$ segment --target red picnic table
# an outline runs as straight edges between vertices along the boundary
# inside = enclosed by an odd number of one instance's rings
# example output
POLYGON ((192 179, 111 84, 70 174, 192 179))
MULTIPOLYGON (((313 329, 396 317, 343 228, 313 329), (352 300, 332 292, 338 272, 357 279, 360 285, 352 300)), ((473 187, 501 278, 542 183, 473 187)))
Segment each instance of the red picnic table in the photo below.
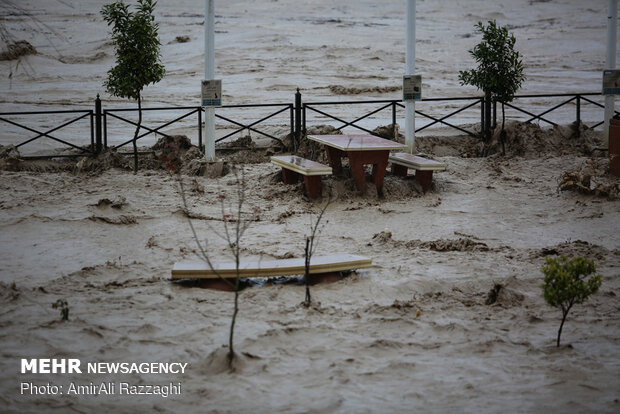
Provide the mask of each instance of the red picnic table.
POLYGON ((388 162, 389 154, 391 150, 404 150, 406 146, 396 142, 367 134, 362 135, 309 135, 308 138, 319 143, 324 144, 326 151, 329 163, 332 168, 333 175, 342 175, 342 166, 341 159, 348 156, 351 171, 357 187, 362 194, 365 190, 365 183, 364 164, 373 164, 372 177, 378 194, 382 194, 383 182, 388 162))

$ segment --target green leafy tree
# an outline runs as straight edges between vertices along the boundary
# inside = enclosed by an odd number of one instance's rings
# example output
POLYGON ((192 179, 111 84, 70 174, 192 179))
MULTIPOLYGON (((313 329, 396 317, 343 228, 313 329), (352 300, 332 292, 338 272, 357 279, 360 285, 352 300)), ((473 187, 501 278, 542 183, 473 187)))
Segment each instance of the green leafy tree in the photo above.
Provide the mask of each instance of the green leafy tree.
POLYGON ((561 309, 562 313, 562 320, 558 331, 557 340, 557 346, 560 347, 560 338, 563 326, 569 311, 576 304, 582 303, 591 295, 597 291, 601 284, 602 277, 599 273, 588 278, 586 278, 596 272, 596 266, 593 261, 582 257, 577 257, 570 259, 561 255, 559 259, 548 257, 546 259, 546 265, 541 269, 545 276, 544 281, 542 286, 544 299, 551 306, 561 309))
POLYGON ((490 141, 490 103, 500 101, 502 105, 502 121, 501 134, 502 152, 505 153, 504 142, 505 132, 504 128, 505 122, 505 112, 504 103, 511 102, 525 79, 522 61, 520 53, 514 49, 516 40, 513 34, 509 33, 507 27, 498 26, 495 20, 490 20, 486 26, 481 22, 476 23, 476 30, 482 34, 482 41, 473 48, 469 52, 478 64, 478 68, 459 72, 459 78, 461 85, 473 85, 485 92, 485 118, 486 142, 490 141))
POLYGON ((137 141, 142 121, 141 93, 145 86, 159 82, 165 76, 165 69, 160 60, 160 41, 158 35, 158 26, 152 14, 157 1, 151 0, 138 0, 135 12, 131 12, 128 6, 120 0, 103 6, 101 13, 108 25, 112 27, 111 37, 115 47, 116 65, 108 71, 108 79, 103 83, 109 93, 118 97, 137 100, 138 106, 138 120, 133 139, 134 161, 134 173, 138 171, 137 141))

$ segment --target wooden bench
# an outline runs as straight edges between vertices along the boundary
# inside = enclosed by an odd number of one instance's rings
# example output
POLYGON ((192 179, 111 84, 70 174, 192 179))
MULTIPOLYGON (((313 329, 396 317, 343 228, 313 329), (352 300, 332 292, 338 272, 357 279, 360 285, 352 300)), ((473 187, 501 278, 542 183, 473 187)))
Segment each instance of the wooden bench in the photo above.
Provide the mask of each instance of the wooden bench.
MULTIPOLYGON (((216 282, 212 287, 222 286, 216 283, 222 278, 233 279, 238 277, 235 262, 213 262, 213 270, 205 261, 180 261, 174 265, 171 274, 171 279, 206 279, 216 282)), ((239 277, 245 278, 285 276, 290 275, 303 275, 305 271, 305 258, 300 258, 286 259, 242 261, 239 267, 239 277)), ((337 272, 366 268, 372 266, 372 258, 349 254, 333 254, 329 255, 312 257, 309 270, 310 274, 317 280, 323 280, 322 276, 330 276, 337 272)))
POLYGON ((332 175, 332 168, 323 164, 294 155, 282 155, 280 156, 272 156, 270 161, 274 164, 282 167, 282 175, 284 184, 294 184, 298 182, 301 176, 303 176, 307 195, 310 198, 316 198, 320 195, 321 185, 321 175, 332 175))
POLYGON ((389 160, 392 164, 392 173, 399 176, 406 177, 409 168, 416 170, 415 176, 422 187, 423 191, 427 191, 432 186, 432 176, 434 171, 442 171, 446 169, 446 167, 443 163, 407 153, 396 153, 390 155, 389 160))

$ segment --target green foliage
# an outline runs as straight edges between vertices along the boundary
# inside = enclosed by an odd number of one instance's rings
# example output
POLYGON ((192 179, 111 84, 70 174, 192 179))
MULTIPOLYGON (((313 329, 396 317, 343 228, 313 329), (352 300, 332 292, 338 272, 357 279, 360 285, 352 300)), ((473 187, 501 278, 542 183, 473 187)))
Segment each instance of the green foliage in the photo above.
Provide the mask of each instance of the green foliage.
POLYGON ((494 100, 505 102, 509 102, 513 100, 515 94, 525 79, 521 57, 518 51, 513 50, 516 40, 513 34, 509 34, 507 27, 498 26, 495 21, 491 19, 486 27, 481 21, 476 24, 477 31, 483 34, 482 41, 469 52, 478 64, 478 68, 459 72, 459 78, 461 85, 471 84, 482 90, 494 100))
POLYGON ((596 266, 593 261, 583 257, 577 257, 569 259, 563 255, 558 259, 547 257, 545 266, 543 266, 542 271, 545 276, 542 287, 545 301, 552 306, 561 309, 563 315, 557 339, 557 346, 559 346, 562 327, 568 313, 574 304, 578 304, 582 303, 591 295, 597 291, 602 282, 602 277, 599 273, 588 278, 586 278, 596 272, 596 266))
POLYGON ((108 77, 104 84, 108 92, 117 97, 134 99, 139 100, 141 92, 145 86, 159 82, 165 74, 165 68, 160 62, 160 43, 158 35, 158 25, 154 20, 152 13, 156 4, 155 0, 139 0, 135 12, 130 12, 128 6, 120 0, 113 3, 104 5, 101 12, 108 26, 112 26, 112 41, 115 47, 116 65, 108 71, 108 77))
POLYGON ((52 308, 60 310, 61 320, 66 321, 68 321, 69 317, 69 308, 67 300, 63 299, 58 299, 53 305, 52 303, 52 308))

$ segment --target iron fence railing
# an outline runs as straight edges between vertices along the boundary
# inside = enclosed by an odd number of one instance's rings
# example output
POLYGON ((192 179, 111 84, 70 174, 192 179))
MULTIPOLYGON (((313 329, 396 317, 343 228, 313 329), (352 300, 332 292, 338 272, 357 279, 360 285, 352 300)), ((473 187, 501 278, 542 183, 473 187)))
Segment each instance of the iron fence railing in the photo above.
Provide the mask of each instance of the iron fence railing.
MULTIPOLYGON (((257 104, 235 105, 226 105, 216 108, 215 118, 219 119, 235 126, 235 130, 215 140, 216 144, 217 143, 246 130, 265 136, 282 144, 281 138, 257 128, 258 125, 284 112, 289 112, 290 120, 289 119, 291 133, 293 133, 294 115, 293 104, 287 103, 282 104, 257 104), (220 113, 233 108, 276 108, 276 112, 271 112, 259 119, 249 122, 236 120, 229 116, 225 116, 220 113)), ((139 127, 146 131, 138 134, 138 140, 152 134, 158 134, 165 137, 170 136, 162 130, 195 114, 198 140, 198 145, 202 150, 203 142, 202 127, 204 108, 197 106, 191 106, 187 107, 168 107, 142 108, 143 113, 181 111, 185 111, 183 114, 165 122, 157 127, 151 127, 144 120, 139 127)), ((120 113, 134 113, 139 110, 136 108, 124 108, 122 109, 107 109, 103 111, 103 146, 108 149, 108 119, 112 118, 136 127, 138 126, 137 122, 120 115, 120 113)), ((133 139, 133 137, 117 145, 111 146, 111 148, 117 149, 131 143, 133 139)))
MULTIPOLYGON (((308 110, 313 112, 342 123, 336 130, 341 130, 347 127, 352 127, 370 134, 377 135, 374 131, 360 125, 359 122, 382 111, 387 110, 391 111, 392 126, 397 124, 397 108, 405 108, 401 100, 367 100, 365 101, 340 101, 318 102, 304 102, 302 112, 302 122, 304 132, 307 128, 308 110), (380 106, 350 121, 345 120, 340 117, 326 111, 318 109, 317 107, 333 106, 340 106, 343 105, 378 105, 380 106)), ((476 132, 464 129, 463 127, 452 124, 445 120, 465 110, 477 105, 482 105, 483 99, 479 97, 457 97, 453 98, 427 98, 420 101, 421 102, 462 101, 473 101, 446 115, 437 117, 429 114, 427 111, 423 111, 416 109, 415 113, 432 121, 416 129, 417 132, 424 130, 438 123, 451 127, 472 136, 479 136, 476 132)), ((395 140, 396 139, 397 129, 393 128, 395 140)))
MULTIPOLYGON (((94 121, 93 110, 59 110, 57 111, 34 111, 4 112, 0 113, 0 121, 4 122, 37 135, 27 138, 26 139, 13 145, 17 148, 20 148, 43 138, 47 138, 63 145, 80 151, 81 154, 88 153, 93 153, 96 151, 94 139, 94 130, 93 123, 94 121), (83 119, 88 119, 90 127, 89 129, 90 135, 90 146, 81 146, 76 143, 70 142, 68 138, 63 139, 58 137, 56 133, 65 128, 83 119), (42 115, 55 115, 59 116, 66 115, 73 116, 67 120, 56 126, 43 131, 27 125, 21 119, 22 117, 35 118, 42 115), (19 117, 21 122, 14 119, 19 117)), ((59 157, 64 156, 56 153, 54 156, 59 157)))
MULTIPOLYGON (((304 102, 298 89, 293 103, 225 105, 216 109, 216 118, 233 126, 234 130, 217 139, 217 143, 247 130, 282 143, 282 137, 266 131, 261 124, 285 113, 289 125, 294 151, 305 134, 311 113, 336 122, 338 131, 349 127, 376 135, 367 125, 369 118, 388 112, 392 125, 397 125, 398 111, 405 107, 402 100, 377 100, 304 102), (246 111, 240 116, 229 115, 234 109, 265 108, 268 113, 256 116, 256 111, 251 111, 252 120, 248 120, 249 116, 246 111), (352 110, 343 110, 342 106, 373 106, 351 117, 352 110)), ((124 129, 122 142, 109 146, 110 123, 114 121, 137 128, 137 123, 125 114, 138 112, 137 108, 103 109, 98 95, 93 110, 32 111, 0 112, 0 121, 35 134, 14 145, 19 148, 45 138, 80 152, 74 155, 98 154, 103 148, 121 148, 132 142, 133 134, 124 129), (57 132, 81 120, 89 122, 90 145, 84 145, 84 134, 78 133, 82 146, 74 139, 58 137, 57 132), (49 121, 49 117, 64 116, 63 122, 54 127, 34 127, 26 124, 23 118, 45 117, 49 121)), ((483 96, 468 97, 426 98, 417 102, 415 114, 427 123, 418 126, 417 133, 436 125, 442 125, 471 136, 484 137, 489 128, 497 124, 497 102, 486 102, 483 96), (467 116, 469 120, 480 118, 480 128, 476 128, 477 121, 466 124, 452 121, 456 116, 467 116), (469 110, 468 115, 460 115, 469 110)), ((583 121, 583 106, 588 105, 590 125, 584 125, 589 128, 596 128, 603 124, 603 111, 595 112, 605 106, 595 100, 604 96, 599 93, 567 93, 563 94, 543 94, 517 95, 513 101, 503 104, 509 116, 513 118, 526 116, 524 122, 541 122, 555 127, 559 123, 550 116, 566 106, 574 106, 573 114, 563 120, 573 120, 579 124, 583 121), (562 99, 557 103, 548 103, 555 99, 562 99)), ((157 120, 158 125, 153 125, 153 121, 142 121, 138 139, 154 134, 170 136, 164 129, 195 116, 192 128, 197 128, 198 146, 204 150, 202 130, 204 108, 196 106, 143 108, 143 113, 178 113, 167 120, 157 120)), ((50 153, 49 157, 63 156, 50 153)), ((398 130, 393 128, 395 136, 398 130)), ((4 131, 0 130, 0 135, 4 135, 4 131)))
MULTIPOLYGON (((423 131, 437 124, 444 125, 465 134, 477 137, 484 136, 487 128, 494 127, 497 123, 497 104, 502 102, 496 102, 486 103, 484 96, 474 97, 426 98, 417 102, 415 114, 431 121, 417 128, 415 133, 423 131), (463 125, 459 125, 447 120, 471 108, 479 108, 480 114, 480 126, 479 130, 466 129, 463 125), (427 103, 452 102, 465 101, 463 105, 446 114, 434 115, 422 107, 427 103), (492 121, 485 122, 485 105, 490 105, 493 109, 492 121)), ((304 102, 302 106, 302 129, 306 132, 310 112, 318 114, 328 119, 341 123, 334 129, 341 130, 347 127, 352 127, 370 134, 377 135, 373 130, 358 124, 362 121, 383 111, 391 111, 392 126, 396 124, 398 108, 404 108, 403 100, 362 100, 358 101, 338 101, 304 102), (352 120, 347 120, 333 111, 329 112, 325 107, 357 106, 375 105, 373 109, 362 113, 352 120)), ((574 93, 572 94, 545 94, 517 95, 511 103, 504 103, 505 107, 516 113, 528 115, 524 122, 541 121, 550 125, 557 126, 557 122, 549 119, 548 115, 557 110, 571 104, 575 104, 574 120, 577 124, 582 123, 582 105, 589 104, 604 109, 604 105, 593 100, 594 97, 602 97, 601 93, 574 93), (523 108, 519 102, 526 100, 540 101, 545 98, 563 98, 562 102, 553 105, 537 113, 523 108)), ((593 124, 584 126, 594 129, 602 125, 604 120, 593 124)), ((397 129, 393 128, 394 134, 397 135, 397 129)), ((577 129, 577 134, 581 130, 577 129)))

